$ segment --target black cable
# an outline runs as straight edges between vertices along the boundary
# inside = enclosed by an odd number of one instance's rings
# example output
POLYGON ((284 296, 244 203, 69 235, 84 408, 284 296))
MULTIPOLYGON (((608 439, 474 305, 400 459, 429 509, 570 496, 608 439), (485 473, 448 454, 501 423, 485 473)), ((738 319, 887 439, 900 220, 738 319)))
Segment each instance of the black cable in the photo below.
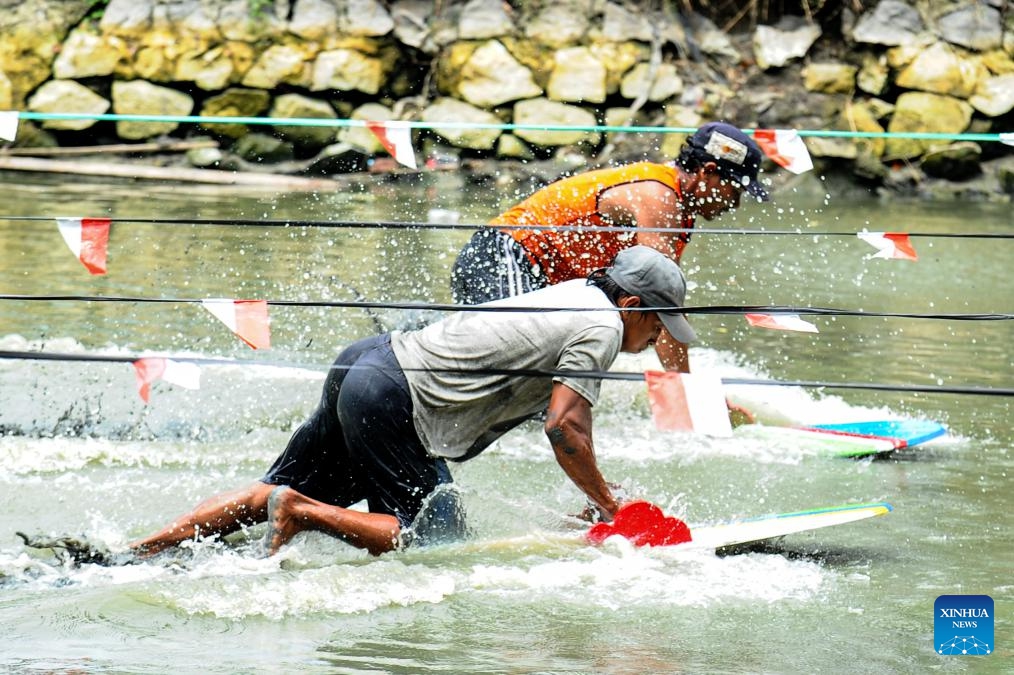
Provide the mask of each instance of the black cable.
MULTIPOLYGON (((1014 387, 956 387, 952 386, 841 382, 764 380, 744 378, 720 378, 723 385, 777 386, 924 393, 994 396, 1014 396, 1014 387)), ((309 368, 304 364, 269 361, 242 361, 230 359, 199 357, 149 356, 150 357, 11 351, 0 351, 0 359, 19 360, 115 363, 131 363, 142 358, 164 358, 201 365, 250 365, 285 368, 309 368)), ((422 369, 404 368, 405 372, 431 372, 486 375, 516 375, 528 377, 565 377, 626 381, 644 381, 645 373, 617 371, 569 371, 545 369, 501 369, 491 368, 457 369, 448 368, 432 369, 422 369)), ((354 366, 330 365, 330 369, 349 369, 354 366)), ((311 369, 321 369, 318 365, 311 369)))
MULTIPOLYGON (((776 305, 742 306, 718 305, 714 306, 682 307, 670 306, 626 308, 622 311, 644 312, 664 312, 692 314, 788 314, 834 316, 859 316, 962 321, 989 321, 1014 319, 1013 313, 923 313, 881 312, 833 308, 799 307, 776 305)), ((546 312, 620 311, 618 307, 601 308, 512 306, 468 305, 416 302, 264 300, 268 306, 320 307, 343 308, 419 310, 448 311, 544 313, 546 312)), ((187 298, 150 298, 134 296, 33 295, 0 294, 0 300, 60 302, 102 302, 196 304, 201 303, 203 299, 187 298)))
MULTIPOLYGON (((103 218, 108 218, 114 223, 130 223, 172 225, 240 226, 274 228, 288 228, 303 227, 349 229, 460 230, 476 230, 492 226, 482 224, 388 221, 339 221, 284 219, 215 218, 209 219, 148 218, 97 216, 103 218)), ((800 229, 687 228, 611 226, 497 225, 496 229, 507 231, 520 230, 602 232, 628 232, 633 231, 702 234, 772 235, 835 236, 855 237, 859 231, 807 231, 800 229)), ((1014 239, 1014 233, 961 232, 957 233, 907 232, 908 237, 995 239, 1014 239)), ((17 221, 55 221, 59 216, 0 216, 0 220, 17 221)))

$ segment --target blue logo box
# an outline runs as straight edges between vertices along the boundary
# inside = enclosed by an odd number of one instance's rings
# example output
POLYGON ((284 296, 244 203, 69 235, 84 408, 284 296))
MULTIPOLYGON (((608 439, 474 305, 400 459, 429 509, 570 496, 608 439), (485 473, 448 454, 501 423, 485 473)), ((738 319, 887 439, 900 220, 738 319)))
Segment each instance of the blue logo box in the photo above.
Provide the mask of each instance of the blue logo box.
POLYGON ((940 595, 934 603, 934 636, 935 650, 939 655, 956 656, 982 656, 991 654, 994 650, 994 601, 989 595, 940 595))

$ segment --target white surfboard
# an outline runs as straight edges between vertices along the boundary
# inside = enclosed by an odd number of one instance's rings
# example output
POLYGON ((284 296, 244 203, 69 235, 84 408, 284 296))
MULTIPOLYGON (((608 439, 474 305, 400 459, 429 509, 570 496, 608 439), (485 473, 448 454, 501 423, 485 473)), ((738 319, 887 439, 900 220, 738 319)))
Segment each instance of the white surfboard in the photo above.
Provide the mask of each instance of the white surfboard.
MULTIPOLYGON (((764 541, 786 536, 849 523, 884 515, 891 512, 894 508, 887 502, 878 502, 820 508, 794 512, 770 514, 714 524, 690 525, 691 541, 667 546, 663 548, 685 550, 718 549, 764 541)), ((508 548, 530 552, 534 549, 544 553, 556 550, 564 551, 575 546, 591 546, 583 532, 567 534, 542 532, 497 540, 471 541, 450 545, 471 551, 501 550, 508 548)))
POLYGON ((887 514, 894 509, 889 503, 881 502, 853 505, 847 505, 780 514, 772 514, 759 517, 706 526, 691 527, 692 541, 677 546, 691 546, 714 549, 756 542, 866 519, 887 514))

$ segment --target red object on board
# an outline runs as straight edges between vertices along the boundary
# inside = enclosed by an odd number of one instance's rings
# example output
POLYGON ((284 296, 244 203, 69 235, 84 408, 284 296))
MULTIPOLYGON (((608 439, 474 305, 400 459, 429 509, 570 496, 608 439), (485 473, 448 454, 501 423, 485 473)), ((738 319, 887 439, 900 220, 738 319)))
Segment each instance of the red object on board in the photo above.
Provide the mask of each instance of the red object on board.
POLYGON ((682 520, 671 516, 666 516, 658 506, 645 501, 634 501, 622 505, 617 511, 611 523, 601 522, 592 526, 587 533, 588 540, 592 543, 598 544, 614 534, 622 536, 638 546, 664 546, 684 543, 692 540, 690 529, 682 520))

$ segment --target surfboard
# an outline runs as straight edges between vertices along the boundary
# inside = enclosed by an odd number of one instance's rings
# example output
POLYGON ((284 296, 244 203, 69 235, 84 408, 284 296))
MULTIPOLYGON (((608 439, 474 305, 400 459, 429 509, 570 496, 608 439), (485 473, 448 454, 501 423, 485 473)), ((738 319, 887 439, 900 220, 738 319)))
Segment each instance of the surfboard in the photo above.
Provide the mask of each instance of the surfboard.
POLYGON ((776 443, 780 442, 797 443, 823 454, 847 458, 886 457, 899 450, 912 448, 945 434, 947 428, 938 422, 925 420, 882 420, 878 421, 821 424, 782 427, 757 424, 739 426, 734 431, 735 435, 742 438, 769 440, 776 443))
MULTIPOLYGON (((660 546, 668 550, 715 550, 732 548, 859 521, 885 515, 894 508, 887 502, 874 502, 827 507, 784 513, 777 513, 716 523, 689 526, 690 541, 660 546)), ((527 552, 564 552, 576 546, 600 545, 589 541, 588 533, 552 533, 542 532, 496 540, 462 542, 448 545, 462 548, 470 552, 510 549, 527 552)), ((601 542, 607 542, 611 538, 605 537, 601 542)))
POLYGON ((759 542, 833 526, 841 525, 884 515, 891 512, 893 508, 888 502, 879 502, 850 505, 845 505, 770 515, 730 521, 713 525, 690 527, 692 539, 681 546, 717 549, 759 542))

